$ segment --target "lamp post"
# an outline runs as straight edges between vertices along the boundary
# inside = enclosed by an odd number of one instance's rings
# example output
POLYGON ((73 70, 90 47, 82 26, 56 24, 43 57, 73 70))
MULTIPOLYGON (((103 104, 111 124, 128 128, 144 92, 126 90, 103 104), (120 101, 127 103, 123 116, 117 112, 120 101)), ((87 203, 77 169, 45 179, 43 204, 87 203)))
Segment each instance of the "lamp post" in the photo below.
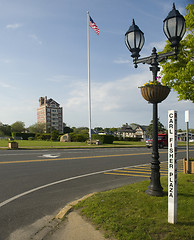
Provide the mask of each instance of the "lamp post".
MULTIPOLYGON (((127 31, 125 35, 125 43, 127 47, 132 54, 133 62, 136 69, 139 63, 147 64, 151 65, 150 70, 153 76, 153 82, 155 82, 157 78, 157 74, 160 70, 159 66, 159 62, 171 56, 175 56, 175 59, 177 59, 178 51, 178 47, 179 43, 183 37, 186 30, 185 20, 184 18, 175 7, 175 5, 173 2, 173 7, 166 18, 163 22, 163 30, 166 36, 171 43, 172 51, 170 52, 158 54, 156 48, 154 47, 150 56, 139 59, 140 55, 139 54, 143 46, 145 41, 144 34, 135 23, 134 19, 128 31, 127 31)), ((161 86, 160 89, 152 89, 152 93, 146 94, 141 89, 142 95, 145 99, 153 104, 153 143, 152 152, 151 171, 150 184, 146 192, 147 194, 155 196, 164 196, 163 189, 160 182, 160 167, 158 147, 158 103, 162 102, 168 95, 171 90, 165 86, 161 86), (161 97, 158 96, 161 95, 161 97)))

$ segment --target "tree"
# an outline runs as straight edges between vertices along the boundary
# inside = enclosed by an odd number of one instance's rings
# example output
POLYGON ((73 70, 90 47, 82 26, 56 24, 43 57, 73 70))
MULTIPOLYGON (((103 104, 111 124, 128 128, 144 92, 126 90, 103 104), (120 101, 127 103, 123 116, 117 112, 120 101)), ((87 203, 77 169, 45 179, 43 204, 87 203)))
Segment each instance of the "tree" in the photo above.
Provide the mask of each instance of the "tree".
POLYGON ((73 127, 73 132, 77 134, 88 134, 89 129, 87 128, 89 127, 81 127, 77 128, 73 127))
POLYGON ((59 137, 59 132, 56 130, 52 131, 51 134, 52 140, 57 141, 59 137))
POLYGON ((4 124, 0 122, 0 136, 11 136, 11 126, 6 124, 4 124))
POLYGON ((11 125, 12 132, 20 132, 20 133, 25 131, 25 123, 21 121, 17 121, 11 125))
MULTIPOLYGON (((152 137, 153 131, 153 119, 147 129, 147 135, 150 137, 152 137)), ((163 133, 167 130, 164 128, 164 126, 159 120, 158 118, 158 133, 163 133)))
POLYGON ((113 127, 109 129, 111 130, 110 131, 113 133, 114 133, 118 131, 118 128, 113 127))
POLYGON ((44 123, 36 123, 30 126, 29 127, 29 131, 32 133, 44 133, 46 129, 46 124, 44 123))
MULTIPOLYGON (((186 6, 187 13, 185 17, 186 23, 186 35, 185 39, 180 42, 178 60, 175 60, 174 57, 170 57, 168 60, 164 60, 161 64, 162 68, 161 75, 162 73, 162 83, 168 86, 177 91, 179 100, 189 100, 194 102, 194 63, 193 59, 194 53, 194 4, 188 4, 187 8, 186 6)), ((163 52, 167 52, 173 50, 170 46, 170 42, 168 40, 167 43, 163 51, 163 52)))
POLYGON ((189 129, 189 132, 193 134, 194 134, 194 129, 189 129))
POLYGON ((67 123, 63 123, 63 132, 64 134, 73 132, 73 129, 72 129, 65 124, 67 123))
POLYGON ((96 133, 103 132, 104 131, 102 127, 95 127, 94 130, 96 133))
POLYGON ((111 132, 110 131, 110 128, 104 128, 104 132, 107 133, 111 132))

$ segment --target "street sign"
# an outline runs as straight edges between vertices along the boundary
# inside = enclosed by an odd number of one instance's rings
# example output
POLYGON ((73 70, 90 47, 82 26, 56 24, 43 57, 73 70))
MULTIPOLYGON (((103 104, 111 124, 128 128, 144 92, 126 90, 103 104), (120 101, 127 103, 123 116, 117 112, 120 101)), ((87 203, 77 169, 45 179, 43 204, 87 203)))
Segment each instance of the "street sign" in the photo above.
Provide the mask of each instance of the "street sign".
POLYGON ((185 111, 185 121, 186 123, 189 122, 189 111, 187 111, 189 110, 185 111))
POLYGON ((168 222, 174 224, 177 222, 177 112, 173 110, 169 110, 168 113, 168 222))
POLYGON ((189 111, 187 111, 189 110, 185 111, 185 116, 186 130, 186 150, 187 148, 186 152, 187 166, 187 173, 190 173, 189 164, 189 111))

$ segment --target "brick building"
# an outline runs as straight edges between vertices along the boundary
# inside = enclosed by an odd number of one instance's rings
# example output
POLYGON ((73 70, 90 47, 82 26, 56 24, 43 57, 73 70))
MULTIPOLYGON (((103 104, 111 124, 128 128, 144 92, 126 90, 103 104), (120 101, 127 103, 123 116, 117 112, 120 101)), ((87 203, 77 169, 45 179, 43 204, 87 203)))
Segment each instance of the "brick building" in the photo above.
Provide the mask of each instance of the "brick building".
POLYGON ((40 97, 39 100, 39 107, 37 110, 37 122, 40 123, 45 123, 46 125, 46 132, 49 132, 51 128, 51 127, 59 131, 59 133, 63 133, 63 110, 59 103, 58 103, 51 98, 49 99, 48 100, 46 96, 44 97, 40 97))

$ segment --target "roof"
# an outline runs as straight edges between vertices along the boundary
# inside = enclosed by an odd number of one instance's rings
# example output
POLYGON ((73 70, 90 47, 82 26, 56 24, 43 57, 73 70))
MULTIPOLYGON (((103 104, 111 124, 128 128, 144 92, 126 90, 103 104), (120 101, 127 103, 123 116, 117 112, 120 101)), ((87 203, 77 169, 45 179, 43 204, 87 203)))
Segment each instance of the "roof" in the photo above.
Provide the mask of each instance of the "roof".
POLYGON ((127 123, 125 124, 121 127, 120 132, 128 132, 135 133, 137 128, 141 128, 143 131, 146 131, 148 127, 148 126, 136 124, 134 124, 128 125, 127 123))
POLYGON ((48 106, 52 104, 56 105, 58 108, 60 105, 60 104, 56 102, 56 101, 51 98, 47 100, 47 102, 48 106))

